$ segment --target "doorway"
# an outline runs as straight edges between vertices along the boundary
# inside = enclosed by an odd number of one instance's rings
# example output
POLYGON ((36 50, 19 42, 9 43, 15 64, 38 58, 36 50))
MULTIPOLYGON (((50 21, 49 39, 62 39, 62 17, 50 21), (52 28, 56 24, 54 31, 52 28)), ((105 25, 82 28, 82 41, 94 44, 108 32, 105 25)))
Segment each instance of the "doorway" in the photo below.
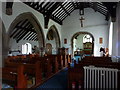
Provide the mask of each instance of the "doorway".
POLYGON ((71 44, 72 46, 72 54, 75 56, 85 56, 83 55, 88 56, 92 56, 94 53, 93 54, 94 50, 94 38, 92 34, 87 32, 79 32, 75 34, 74 34, 72 38, 71 44))

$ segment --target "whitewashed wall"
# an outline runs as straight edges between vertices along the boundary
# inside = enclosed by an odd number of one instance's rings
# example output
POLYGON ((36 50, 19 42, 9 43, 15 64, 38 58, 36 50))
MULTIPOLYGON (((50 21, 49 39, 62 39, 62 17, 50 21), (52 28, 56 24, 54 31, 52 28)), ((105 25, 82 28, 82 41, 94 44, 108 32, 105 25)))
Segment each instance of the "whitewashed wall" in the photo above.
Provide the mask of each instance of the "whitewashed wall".
MULTIPOLYGON (((12 22, 19 14, 27 12, 32 12, 36 17, 40 23, 41 26, 45 35, 46 35, 46 33, 48 29, 45 29, 44 26, 44 18, 42 14, 37 11, 36 11, 23 3, 19 2, 14 2, 13 7, 13 14, 9 16, 9 15, 4 14, 6 13, 1 13, 4 15, 2 17, 5 24, 6 29, 7 31, 9 27, 12 22)), ((53 25, 55 25, 58 30, 59 33, 62 33, 60 32, 61 28, 61 24, 60 26, 59 24, 55 22, 50 19, 49 21, 48 28, 53 25)), ((4 4, 3 6, 5 6, 4 4)), ((5 12, 4 10, 3 12, 5 12)))
POLYGON ((94 54, 95 56, 99 56, 100 55, 99 51, 100 47, 108 47, 108 24, 106 20, 105 22, 105 16, 104 16, 98 12, 96 12, 92 9, 91 8, 87 8, 85 9, 84 18, 85 16, 84 26, 82 29, 80 26, 80 19, 79 21, 80 17, 79 12, 78 10, 73 11, 70 16, 67 17, 64 21, 62 27, 62 41, 65 39, 63 38, 67 38, 68 42, 69 43, 65 44, 64 43, 63 41, 62 43, 63 47, 66 47, 70 49, 71 51, 71 39, 74 34, 78 32, 87 32, 91 33, 94 37, 95 41, 93 42, 95 43, 94 46, 94 54), (103 44, 99 44, 99 38, 102 37, 103 39, 103 44))
POLYGON ((34 41, 24 40, 20 40, 17 44, 16 40, 11 38, 10 41, 10 42, 9 46, 12 51, 17 50, 23 51, 22 50, 22 45, 24 45, 25 43, 29 43, 33 46, 32 47, 36 46, 39 47, 38 41, 34 41))
POLYGON ((76 43, 76 47, 80 49, 83 49, 83 36, 86 34, 82 34, 78 36, 76 43))
MULTIPOLYGON (((61 25, 60 25, 52 20, 50 18, 48 25, 48 29, 45 29, 44 26, 44 18, 42 14, 37 11, 36 11, 30 7, 26 5, 20 1, 19 0, 15 0, 14 4, 13 2, 13 7, 12 8, 13 12, 12 15, 7 15, 5 14, 6 8, 6 4, 4 1, 1 6, 2 6, 2 11, 1 15, 2 13, 1 17, 4 24, 5 25, 6 33, 8 33, 9 28, 11 24, 16 18, 18 16, 23 13, 31 12, 36 18, 38 21, 40 26, 41 26, 45 39, 46 41, 46 35, 48 31, 49 28, 53 25, 55 25, 56 29, 57 27, 58 32, 60 35, 59 34, 60 38, 61 41, 61 25)), ((19 47, 17 46, 20 46, 27 41, 20 41, 19 44, 15 44, 17 43, 13 41, 12 43, 14 44, 12 45, 16 47, 12 47, 12 49, 17 48, 19 47)), ((37 42, 32 42, 28 41, 31 43, 32 43, 32 45, 37 42)))
MULTIPOLYGON (((46 38, 46 35, 49 28, 53 25, 55 25, 58 31, 58 33, 61 34, 61 25, 60 25, 52 20, 51 19, 49 20, 48 29, 45 29, 44 26, 44 18, 42 14, 36 11, 23 3, 20 2, 16 2, 18 1, 20 0, 16 0, 16 1, 15 3, 14 1, 13 8, 13 14, 11 15, 6 15, 5 12, 5 3, 3 3, 3 7, 1 8, 3 8, 2 15, 2 19, 5 25, 6 30, 8 33, 8 30, 10 26, 10 25, 18 15, 23 14, 21 13, 29 12, 33 13, 33 15, 37 18, 39 22, 41 27, 42 27, 45 38, 46 38)), ((61 35, 60 34, 60 39, 61 39, 61 35)))
MULTIPOLYGON (((90 9, 86 8, 85 11, 85 15, 84 15, 85 17, 84 26, 82 29, 80 26, 80 22, 79 18, 80 18, 78 10, 76 10, 69 16, 64 20, 62 27, 62 28, 61 30, 61 25, 60 25, 55 22, 51 20, 49 21, 48 28, 50 28, 50 26, 55 25, 58 30, 58 32, 60 35, 60 40, 62 36, 62 47, 66 47, 71 49, 70 46, 71 48, 71 39, 72 37, 75 33, 84 31, 89 32, 93 35, 95 39, 94 54, 95 56, 99 56, 99 49, 101 46, 104 47, 108 47, 107 42, 108 44, 108 28, 107 21, 103 20, 106 18, 103 15, 98 12, 94 12, 94 10, 89 8, 90 9), (102 37, 103 37, 103 44, 99 44, 99 38, 102 37), (68 43, 66 44, 63 43, 65 37, 66 38, 67 38, 68 43)), ((2 19, 5 25, 6 31, 8 31, 10 25, 17 16, 22 13, 27 12, 31 12, 35 15, 39 22, 43 30, 45 37, 46 39, 46 36, 48 29, 45 29, 44 26, 44 20, 43 15, 36 11, 31 8, 23 3, 19 2, 17 2, 13 4, 13 14, 9 16, 5 14, 5 9, 3 9, 2 15, 2 19)), ((5 8, 5 5, 3 5, 3 8, 5 8)))

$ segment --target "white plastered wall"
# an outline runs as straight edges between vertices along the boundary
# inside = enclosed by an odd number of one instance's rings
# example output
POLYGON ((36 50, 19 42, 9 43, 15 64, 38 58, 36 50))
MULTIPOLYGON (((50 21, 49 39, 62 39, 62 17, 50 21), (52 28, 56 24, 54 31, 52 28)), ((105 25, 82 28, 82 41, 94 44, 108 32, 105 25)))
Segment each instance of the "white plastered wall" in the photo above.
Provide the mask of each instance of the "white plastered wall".
POLYGON ((68 48, 69 48, 69 53, 73 52, 71 50, 71 39, 74 34, 78 32, 88 32, 92 34, 95 40, 94 41, 94 56, 100 56, 100 55, 99 51, 100 47, 104 47, 104 48, 108 47, 108 36, 109 32, 108 25, 107 21, 105 20, 105 16, 99 13, 100 12, 95 12, 94 10, 90 8, 86 8, 85 11, 84 15, 85 21, 83 23, 84 25, 85 26, 81 28, 80 25, 80 19, 79 21, 80 17, 79 12, 78 10, 73 11, 70 16, 69 16, 64 20, 62 28, 62 41, 63 41, 65 40, 63 39, 66 38, 67 38, 68 43, 67 44, 63 44, 65 43, 63 42, 62 43, 62 46, 68 48), (99 44, 99 38, 102 37, 103 39, 103 43, 101 44, 99 44))
MULTIPOLYGON (((11 24, 17 16, 18 16, 23 13, 27 12, 31 12, 37 19, 41 27, 45 37, 45 41, 46 39, 46 35, 49 29, 52 25, 56 25, 55 26, 57 29, 61 40, 61 25, 60 25, 52 20, 50 18, 48 25, 48 29, 45 29, 44 26, 44 18, 42 14, 37 11, 36 11, 30 7, 26 5, 18 0, 15 0, 14 4, 13 2, 13 7, 12 8, 13 12, 12 15, 6 15, 5 12, 6 8, 5 10, 6 4, 7 3, 3 2, 2 7, 2 20, 5 26, 7 34, 9 29, 9 28, 11 24)), ((12 43, 17 46, 13 48, 13 49, 18 47, 20 45, 24 44, 25 41, 22 41, 21 39, 20 44, 15 43, 17 42, 12 43)), ((34 44, 32 42, 32 41, 30 43, 34 44)), ((37 43, 36 41, 35 43, 37 43)))

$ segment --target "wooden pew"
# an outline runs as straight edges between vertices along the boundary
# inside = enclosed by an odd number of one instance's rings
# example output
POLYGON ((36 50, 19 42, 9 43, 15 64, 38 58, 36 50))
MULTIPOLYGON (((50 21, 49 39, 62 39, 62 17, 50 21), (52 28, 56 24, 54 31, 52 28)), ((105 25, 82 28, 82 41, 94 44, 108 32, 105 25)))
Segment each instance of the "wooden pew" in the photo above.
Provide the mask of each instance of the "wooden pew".
POLYGON ((57 55, 47 55, 46 57, 47 57, 49 61, 50 59, 50 64, 48 64, 52 66, 52 72, 54 73, 58 72, 58 62, 57 58, 58 60, 57 55))
POLYGON ((66 67, 67 65, 67 56, 65 55, 63 55, 63 67, 66 67))
POLYGON ((69 68, 68 71, 68 86, 69 90, 83 90, 84 86, 83 88, 84 82, 84 76, 83 69, 81 68, 69 68))
POLYGON ((68 54, 66 55, 67 59, 67 63, 71 63, 71 55, 68 54))
POLYGON ((23 63, 9 62, 7 64, 6 66, 5 64, 6 68, 17 68, 20 66, 18 65, 22 65, 24 66, 24 70, 27 75, 27 76, 31 76, 31 74, 34 78, 35 76, 35 85, 37 85, 41 83, 42 81, 42 76, 41 63, 42 62, 39 61, 35 62, 35 64, 24 63, 24 65, 23 63))
MULTIPOLYGON (((63 56, 61 55, 50 55, 42 57, 38 56, 40 55, 35 56, 27 55, 28 56, 23 56, 9 57, 9 58, 5 60, 5 67, 15 68, 19 66, 19 65, 23 65, 24 67, 25 74, 26 74, 28 78, 30 76, 35 77, 35 86, 38 86, 39 85, 55 74, 60 70, 63 68, 63 60, 63 56), (53 67, 53 71, 52 69, 53 67)), ((66 65, 67 63, 68 62, 64 62, 66 65)))
POLYGON ((63 56, 61 55, 57 55, 58 67, 59 70, 63 68, 63 59, 62 61, 63 56))
MULTIPOLYGON (((14 81, 16 87, 19 88, 27 88, 27 78, 24 73, 25 73, 24 70, 24 66, 20 65, 19 64, 18 68, 5 68, 7 67, 3 68, 2 69, 2 79, 9 80, 11 81, 9 82, 14 81), (21 78, 22 78, 22 79, 21 80, 21 78)), ((15 88, 15 87, 14 86, 14 88, 15 88)))

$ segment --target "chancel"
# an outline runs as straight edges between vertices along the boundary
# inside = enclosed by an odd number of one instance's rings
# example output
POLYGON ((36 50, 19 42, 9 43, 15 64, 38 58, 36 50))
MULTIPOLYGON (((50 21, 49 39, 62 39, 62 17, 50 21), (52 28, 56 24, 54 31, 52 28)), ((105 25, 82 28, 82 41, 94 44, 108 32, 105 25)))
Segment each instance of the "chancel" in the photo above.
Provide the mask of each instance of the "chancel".
POLYGON ((0 0, 0 5, 2 9, 0 12, 0 39, 0 62, 0 73, 1 71, 0 80, 0 88, 5 89, 39 89, 50 89, 73 90, 86 90, 91 89, 112 90, 110 89, 116 90, 120 88, 120 26, 120 2, 119 0, 112 2, 101 2, 100 0, 94 1, 90 0, 83 2, 76 0, 63 0, 59 2, 55 0, 5 0, 7 1, 0 0))

